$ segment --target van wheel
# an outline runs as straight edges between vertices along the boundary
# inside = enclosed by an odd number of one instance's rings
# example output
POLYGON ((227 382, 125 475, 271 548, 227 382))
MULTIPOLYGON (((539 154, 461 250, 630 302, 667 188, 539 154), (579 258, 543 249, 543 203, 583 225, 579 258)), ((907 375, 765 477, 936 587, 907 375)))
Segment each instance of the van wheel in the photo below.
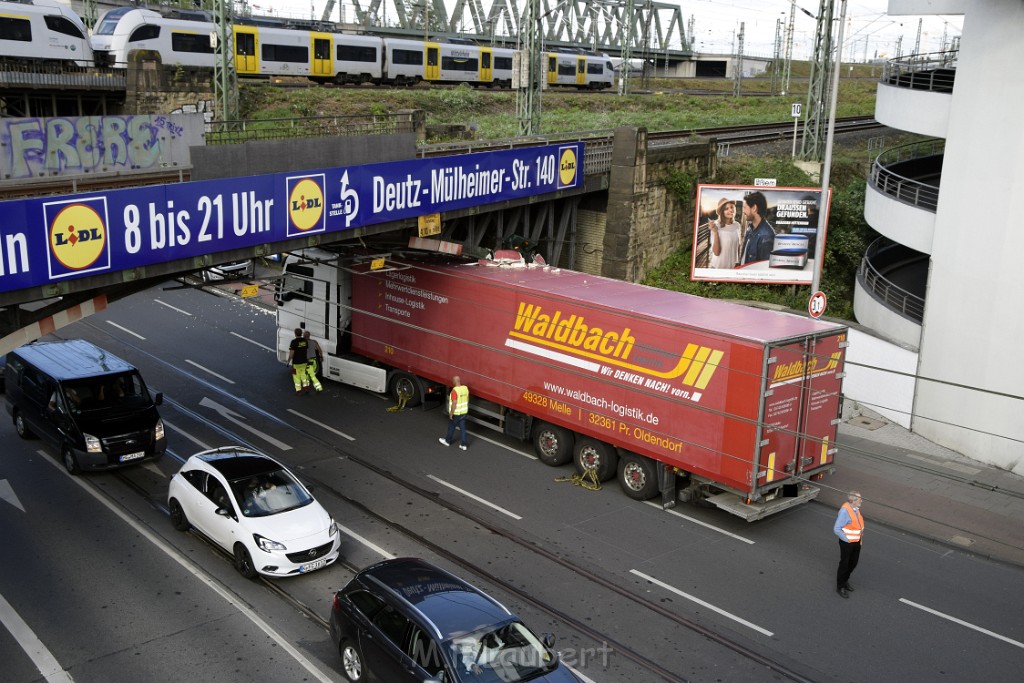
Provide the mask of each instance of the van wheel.
POLYGON ((35 435, 27 425, 20 411, 14 413, 14 425, 19 436, 24 439, 33 439, 35 435))
POLYGON ((169 506, 170 518, 173 527, 180 532, 188 531, 191 525, 180 504, 176 499, 171 499, 169 506))
POLYGON ((67 472, 72 475, 80 474, 81 470, 76 458, 71 447, 65 444, 62 447, 61 453, 62 461, 67 472))
POLYGON ((594 439, 587 438, 577 441, 574 456, 575 464, 577 472, 582 475, 588 469, 595 469, 598 481, 603 482, 612 479, 615 475, 618 463, 618 455, 613 447, 603 442, 594 439))
POLYGON ((237 543, 234 549, 234 564, 236 569, 244 578, 251 579, 255 579, 258 573, 254 566, 250 553, 242 543, 237 543))
POLYGON ((572 432, 564 428, 545 422, 539 422, 535 428, 532 439, 536 455, 545 464, 551 466, 560 466, 569 462, 573 454, 574 437, 572 432))
POLYGON ((618 469, 618 479, 623 492, 629 497, 635 500, 644 501, 651 499, 659 492, 656 467, 653 461, 645 457, 632 453, 627 453, 620 461, 618 469))
POLYGON ((422 397, 419 382, 415 376, 409 373, 403 372, 399 372, 394 375, 391 380, 389 393, 395 401, 400 403, 403 396, 407 396, 404 406, 408 407, 415 407, 420 405, 422 401, 422 397))

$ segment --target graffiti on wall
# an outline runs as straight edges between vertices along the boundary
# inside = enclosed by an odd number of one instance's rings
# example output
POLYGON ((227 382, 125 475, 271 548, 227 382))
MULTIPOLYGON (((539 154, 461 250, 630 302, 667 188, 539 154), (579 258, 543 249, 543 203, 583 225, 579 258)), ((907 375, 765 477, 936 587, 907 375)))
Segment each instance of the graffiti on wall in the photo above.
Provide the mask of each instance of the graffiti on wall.
POLYGON ((0 169, 3 179, 23 179, 46 176, 155 170, 162 167, 188 164, 188 146, 202 144, 202 114, 16 118, 0 119, 0 169))

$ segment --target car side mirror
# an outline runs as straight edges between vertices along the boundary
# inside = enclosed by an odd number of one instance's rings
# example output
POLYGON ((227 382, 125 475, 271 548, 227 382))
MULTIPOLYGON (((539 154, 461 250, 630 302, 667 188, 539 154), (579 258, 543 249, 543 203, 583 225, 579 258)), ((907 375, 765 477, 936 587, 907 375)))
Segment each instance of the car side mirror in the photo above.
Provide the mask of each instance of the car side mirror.
POLYGON ((546 647, 550 649, 554 647, 555 641, 555 635, 551 633, 546 633, 542 635, 542 642, 546 647))
POLYGON ((158 406, 163 404, 163 393, 161 392, 157 392, 154 397, 154 404, 158 406))
POLYGON ((234 514, 229 508, 225 507, 220 507, 216 509, 216 514, 225 517, 234 519, 234 514))

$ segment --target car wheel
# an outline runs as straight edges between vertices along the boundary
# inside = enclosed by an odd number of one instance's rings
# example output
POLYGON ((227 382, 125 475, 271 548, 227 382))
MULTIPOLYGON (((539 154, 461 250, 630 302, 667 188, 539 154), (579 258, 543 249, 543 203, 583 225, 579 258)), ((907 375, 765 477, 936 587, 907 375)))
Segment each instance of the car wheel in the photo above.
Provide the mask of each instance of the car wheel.
POLYGON ((648 458, 632 453, 627 453, 621 460, 619 464, 618 480, 622 489, 627 496, 635 500, 644 501, 652 499, 659 491, 656 467, 653 461, 648 458))
POLYGON ((34 434, 27 425, 20 411, 14 413, 14 425, 19 436, 24 439, 30 439, 34 438, 34 434))
POLYGON ((533 441, 535 453, 542 462, 550 466, 560 466, 566 464, 572 458, 574 437, 572 432, 564 428, 545 422, 539 422, 534 430, 533 441))
POLYGON ((81 470, 76 458, 71 447, 66 444, 62 446, 61 455, 63 464, 67 472, 72 475, 80 474, 81 470))
POLYGON ((403 395, 407 397, 404 405, 407 407, 415 407, 420 405, 422 401, 419 382, 415 376, 409 373, 399 372, 394 375, 391 380, 390 394, 396 402, 400 402, 403 395))
POLYGON ((259 574, 254 566, 250 553, 241 543, 235 545, 234 552, 234 564, 237 571, 244 577, 248 579, 254 579, 259 574))
POLYGON ((574 456, 575 464, 577 472, 582 475, 589 469, 596 469, 596 479, 601 482, 608 481, 614 477, 618 466, 618 455, 615 449, 608 444, 594 439, 587 438, 577 441, 574 456))
POLYGON ((169 505, 170 517, 172 525, 177 531, 188 531, 191 525, 180 504, 176 499, 172 499, 169 505))
POLYGON ((342 661, 342 671, 346 679, 353 683, 357 683, 364 680, 364 667, 361 655, 356 645, 352 642, 348 640, 343 640, 339 647, 339 651, 342 661))

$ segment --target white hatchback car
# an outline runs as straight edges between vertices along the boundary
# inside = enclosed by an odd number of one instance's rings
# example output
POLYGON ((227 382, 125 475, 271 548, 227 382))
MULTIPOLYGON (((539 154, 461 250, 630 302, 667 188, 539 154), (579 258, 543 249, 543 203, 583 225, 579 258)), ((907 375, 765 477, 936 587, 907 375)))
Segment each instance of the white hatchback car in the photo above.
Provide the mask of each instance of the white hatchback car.
POLYGON ((246 578, 254 578, 259 574, 271 576, 288 576, 317 570, 336 562, 340 551, 340 536, 335 521, 288 469, 268 456, 244 447, 232 446, 203 451, 190 457, 169 483, 168 505, 172 523, 177 530, 186 531, 191 527, 234 556, 235 568, 246 578))

